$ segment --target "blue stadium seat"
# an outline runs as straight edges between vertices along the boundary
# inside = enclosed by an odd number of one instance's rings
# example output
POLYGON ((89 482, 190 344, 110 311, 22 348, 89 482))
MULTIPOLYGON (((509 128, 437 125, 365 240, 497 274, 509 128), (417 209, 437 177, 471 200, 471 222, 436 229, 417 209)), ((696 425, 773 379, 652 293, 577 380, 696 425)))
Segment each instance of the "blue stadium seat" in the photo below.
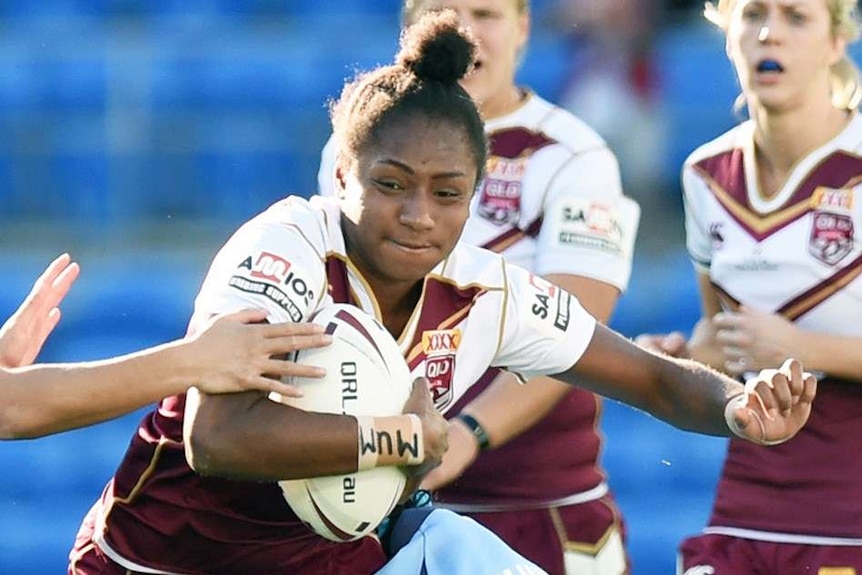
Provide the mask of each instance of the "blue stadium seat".
POLYGON ((690 24, 667 29, 658 37, 655 51, 658 72, 661 77, 661 96, 669 125, 669 138, 670 148, 666 163, 666 173, 675 181, 685 159, 696 147, 716 137, 739 121, 731 109, 739 90, 734 71, 725 53, 723 36, 718 29, 707 23, 690 24))
POLYGON ((631 338, 643 333, 665 333, 676 330, 688 333, 700 317, 700 299, 694 271, 683 245, 658 257, 652 254, 639 254, 635 256, 630 286, 620 299, 610 323, 611 327, 631 338))

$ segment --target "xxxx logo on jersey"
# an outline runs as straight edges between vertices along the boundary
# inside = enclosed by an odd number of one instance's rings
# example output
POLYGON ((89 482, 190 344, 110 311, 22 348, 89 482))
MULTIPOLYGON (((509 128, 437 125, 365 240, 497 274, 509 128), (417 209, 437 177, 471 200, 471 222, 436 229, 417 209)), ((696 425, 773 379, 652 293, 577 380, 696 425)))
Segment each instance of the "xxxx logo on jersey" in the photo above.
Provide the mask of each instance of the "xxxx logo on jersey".
POLYGON ((431 330, 422 332, 422 350, 426 357, 425 365, 426 372, 425 376, 429 381, 429 386, 435 406, 439 411, 450 404, 453 398, 453 380, 456 354, 461 341, 461 331, 456 328, 451 330, 431 330))

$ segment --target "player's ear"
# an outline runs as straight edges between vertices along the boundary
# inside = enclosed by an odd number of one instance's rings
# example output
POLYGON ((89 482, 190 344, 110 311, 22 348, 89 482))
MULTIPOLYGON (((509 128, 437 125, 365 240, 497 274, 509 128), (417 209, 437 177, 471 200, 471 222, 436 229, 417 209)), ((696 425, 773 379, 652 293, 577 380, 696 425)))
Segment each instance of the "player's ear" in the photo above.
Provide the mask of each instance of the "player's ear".
POLYGON ((349 167, 348 163, 344 156, 340 153, 336 154, 335 167, 335 172, 334 176, 335 186, 335 193, 338 198, 343 199, 345 194, 347 178, 349 167))

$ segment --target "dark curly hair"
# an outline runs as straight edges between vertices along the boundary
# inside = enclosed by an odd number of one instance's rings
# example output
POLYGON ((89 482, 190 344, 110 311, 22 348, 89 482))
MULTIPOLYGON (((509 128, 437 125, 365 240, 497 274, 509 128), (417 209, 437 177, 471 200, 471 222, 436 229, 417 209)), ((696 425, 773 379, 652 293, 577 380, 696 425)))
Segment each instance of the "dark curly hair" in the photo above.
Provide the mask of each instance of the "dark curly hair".
POLYGON ((471 67, 475 56, 476 44, 466 31, 459 28, 457 15, 451 11, 427 13, 401 33, 401 47, 394 64, 380 67, 360 75, 345 86, 339 99, 332 105, 330 110, 334 134, 341 146, 342 155, 352 159, 381 133, 389 123, 417 115, 421 115, 462 128, 470 143, 477 169, 477 181, 481 179, 487 155, 487 143, 482 120, 475 104, 459 82, 471 67))

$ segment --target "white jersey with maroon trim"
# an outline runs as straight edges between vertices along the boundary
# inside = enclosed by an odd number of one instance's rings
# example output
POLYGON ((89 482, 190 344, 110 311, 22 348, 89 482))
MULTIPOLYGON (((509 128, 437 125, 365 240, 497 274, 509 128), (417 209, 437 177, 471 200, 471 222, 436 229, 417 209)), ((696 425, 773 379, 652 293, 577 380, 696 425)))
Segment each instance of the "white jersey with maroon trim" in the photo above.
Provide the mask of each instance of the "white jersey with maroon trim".
MULTIPOLYGON (((806 330, 862 338, 862 243, 858 238, 862 214, 862 118, 855 114, 848 126, 832 140, 809 154, 795 166, 786 182, 774 197, 766 200, 759 192, 753 149, 753 124, 747 121, 692 153, 683 169, 688 250, 696 267, 710 278, 725 307, 733 309, 740 304, 784 316, 806 330)), ((857 437, 862 426, 862 387, 859 382, 839 381, 823 373, 810 420, 794 439, 769 449, 732 439, 719 488, 709 530, 753 538, 814 543, 838 540, 839 544, 862 545, 862 464, 857 437)))
MULTIPOLYGON (((527 378, 544 373, 560 373, 575 364, 593 335, 595 321, 570 294, 489 252, 461 242, 444 262, 440 263, 426 278, 420 303, 398 340, 414 376, 427 376, 437 408, 444 412, 491 366, 506 368, 527 378)), ((284 200, 242 226, 217 254, 195 303, 195 319, 249 307, 267 310, 270 322, 303 322, 318 308, 334 301, 353 304, 380 319, 379 308, 364 279, 345 254, 338 201, 317 197, 309 201, 294 197, 284 200)))

